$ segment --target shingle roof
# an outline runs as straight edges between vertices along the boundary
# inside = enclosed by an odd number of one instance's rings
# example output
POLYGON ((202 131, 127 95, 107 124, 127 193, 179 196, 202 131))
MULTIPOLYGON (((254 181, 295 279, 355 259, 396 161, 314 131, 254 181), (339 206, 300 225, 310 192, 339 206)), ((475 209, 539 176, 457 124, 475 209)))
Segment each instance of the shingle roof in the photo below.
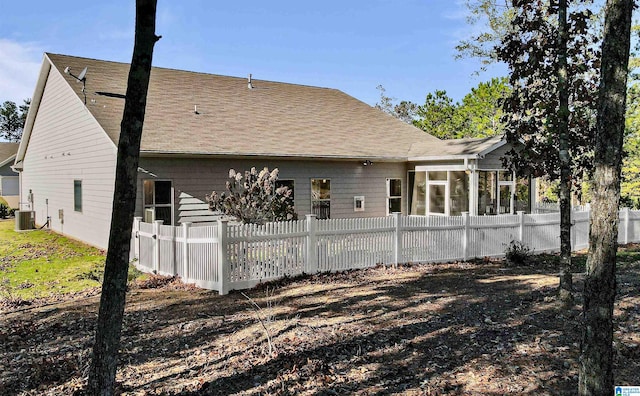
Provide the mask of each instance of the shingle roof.
POLYGON ((443 140, 437 145, 430 144, 425 142, 418 142, 413 144, 409 152, 409 158, 414 158, 434 156, 444 157, 449 156, 469 156, 476 155, 490 149, 502 141, 502 135, 482 138, 470 138, 443 140))
MULTIPOLYGON (((141 150, 146 152, 319 157, 352 158, 406 159, 413 143, 420 142, 425 147, 441 145, 442 141, 394 118, 338 90, 252 79, 253 89, 249 89, 247 79, 153 67, 151 75, 141 150)), ((68 66, 75 75, 88 66, 86 77, 87 107, 113 141, 118 140, 129 64, 51 54, 45 54, 83 101, 82 84, 63 71, 68 66)))
POLYGON ((9 159, 16 155, 19 145, 18 143, 2 142, 0 142, 0 164, 3 164, 9 159))

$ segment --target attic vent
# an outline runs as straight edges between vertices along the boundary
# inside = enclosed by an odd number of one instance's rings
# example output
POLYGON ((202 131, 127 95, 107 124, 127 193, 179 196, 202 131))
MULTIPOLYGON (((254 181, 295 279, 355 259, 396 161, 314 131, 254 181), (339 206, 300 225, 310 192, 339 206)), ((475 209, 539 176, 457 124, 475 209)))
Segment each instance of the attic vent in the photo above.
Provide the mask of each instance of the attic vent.
POLYGON ((252 84, 252 74, 249 74, 248 77, 248 89, 252 89, 254 88, 252 84))

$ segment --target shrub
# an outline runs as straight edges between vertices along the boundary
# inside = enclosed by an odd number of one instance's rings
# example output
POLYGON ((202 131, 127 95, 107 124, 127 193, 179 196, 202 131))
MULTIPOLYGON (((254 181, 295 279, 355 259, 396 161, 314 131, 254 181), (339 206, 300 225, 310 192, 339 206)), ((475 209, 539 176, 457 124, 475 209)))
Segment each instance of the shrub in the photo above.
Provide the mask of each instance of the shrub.
POLYGON ((262 224, 266 222, 296 220, 297 216, 293 204, 292 191, 286 186, 276 188, 276 182, 278 178, 278 168, 271 171, 265 166, 259 173, 254 166, 250 171, 244 171, 244 176, 231 168, 229 172, 229 179, 226 183, 227 191, 219 194, 215 191, 206 197, 210 210, 217 211, 236 218, 244 223, 262 224))
POLYGON ((0 219, 6 219, 9 215, 9 210, 7 206, 2 203, 0 203, 0 219))
POLYGON ((521 265, 526 264, 529 260, 532 254, 531 249, 526 245, 520 241, 512 240, 506 248, 505 251, 505 257, 508 264, 513 265, 521 265))

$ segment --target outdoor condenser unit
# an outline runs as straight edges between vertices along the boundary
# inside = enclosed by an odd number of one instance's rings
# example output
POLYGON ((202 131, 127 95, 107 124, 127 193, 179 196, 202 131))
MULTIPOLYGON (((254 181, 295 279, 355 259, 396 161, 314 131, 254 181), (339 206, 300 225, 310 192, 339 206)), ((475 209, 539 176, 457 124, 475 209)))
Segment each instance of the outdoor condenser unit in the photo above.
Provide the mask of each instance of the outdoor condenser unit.
POLYGON ((15 211, 15 230, 17 231, 26 230, 30 230, 35 228, 35 211, 15 211))

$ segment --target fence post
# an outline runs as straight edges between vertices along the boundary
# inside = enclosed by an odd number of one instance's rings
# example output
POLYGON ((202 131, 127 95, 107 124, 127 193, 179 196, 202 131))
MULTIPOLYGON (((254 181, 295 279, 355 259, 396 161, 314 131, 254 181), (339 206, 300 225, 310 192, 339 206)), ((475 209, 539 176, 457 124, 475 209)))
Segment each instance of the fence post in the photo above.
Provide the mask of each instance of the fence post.
POLYGON ((462 212, 463 225, 464 227, 462 245, 463 243, 463 261, 467 261, 469 258, 469 249, 470 235, 470 231, 469 212, 462 212))
POLYGON ((576 229, 575 225, 576 223, 575 218, 575 214, 576 208, 572 206, 571 208, 570 215, 570 240, 571 238, 570 245, 571 243, 570 249, 572 252, 577 250, 576 249, 577 242, 576 229))
POLYGON ((395 269, 400 263, 402 259, 402 252, 403 248, 402 243, 401 215, 402 214, 398 212, 394 212, 392 215, 394 219, 395 230, 394 231, 394 239, 393 254, 394 260, 393 265, 395 269))
POLYGON ((218 232, 217 254, 218 272, 217 270, 218 278, 218 291, 220 295, 224 295, 228 294, 230 281, 229 267, 227 257, 227 236, 228 220, 217 220, 218 232))
POLYGON ((314 274, 318 272, 318 262, 317 239, 316 235, 317 221, 317 215, 313 214, 306 214, 307 230, 307 238, 306 243, 307 247, 306 258, 306 273, 310 274, 314 274))
POLYGON ((524 211, 517 211, 518 220, 519 224, 519 230, 518 239, 520 243, 524 243, 524 229, 525 225, 524 220, 524 211))
POLYGON ((623 211, 624 232, 624 236, 623 243, 625 245, 629 243, 629 238, 630 218, 630 211, 628 207, 624 207, 622 211, 623 211))
POLYGON ((182 266, 182 277, 184 283, 188 282, 189 276, 189 230, 192 223, 190 221, 182 223, 183 234, 183 238, 182 245, 183 243, 182 266))
POLYGON ((154 244, 154 254, 153 265, 154 273, 159 274, 160 254, 160 227, 163 223, 163 220, 155 220, 153 224, 153 230, 154 236, 153 234, 154 244))
POLYGON ((140 222, 142 221, 142 217, 134 217, 134 220, 132 234, 134 239, 133 254, 133 259, 137 259, 139 262, 140 252, 140 237, 139 233, 140 227, 140 222))

